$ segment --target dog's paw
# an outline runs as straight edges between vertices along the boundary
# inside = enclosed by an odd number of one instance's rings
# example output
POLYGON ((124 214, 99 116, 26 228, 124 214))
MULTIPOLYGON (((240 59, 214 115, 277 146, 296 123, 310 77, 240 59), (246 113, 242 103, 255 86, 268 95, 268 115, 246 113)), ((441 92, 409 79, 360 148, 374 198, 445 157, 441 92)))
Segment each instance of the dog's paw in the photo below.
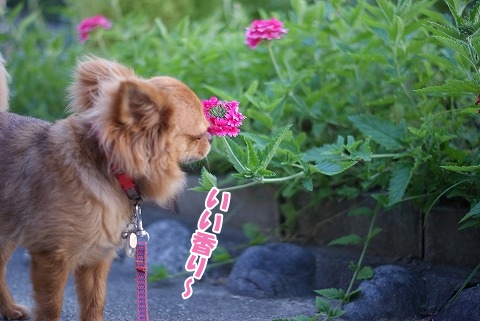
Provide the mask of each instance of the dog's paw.
POLYGON ((18 304, 13 304, 7 308, 3 308, 1 311, 1 315, 8 320, 25 320, 30 318, 31 313, 29 308, 25 306, 18 304))

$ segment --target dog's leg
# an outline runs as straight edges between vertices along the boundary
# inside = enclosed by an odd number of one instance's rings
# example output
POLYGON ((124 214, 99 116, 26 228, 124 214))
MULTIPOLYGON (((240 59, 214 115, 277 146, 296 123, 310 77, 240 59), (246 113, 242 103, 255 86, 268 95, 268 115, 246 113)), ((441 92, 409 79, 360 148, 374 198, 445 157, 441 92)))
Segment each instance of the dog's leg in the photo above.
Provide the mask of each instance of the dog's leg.
POLYGON ((31 272, 34 295, 36 305, 34 313, 35 316, 34 321, 60 321, 63 301, 64 288, 68 279, 70 270, 64 259, 49 253, 41 252, 43 253, 30 253, 32 258, 31 263, 31 272))
POLYGON ((106 296, 106 283, 111 263, 111 259, 107 259, 88 266, 80 266, 75 272, 75 280, 80 312, 80 319, 83 321, 104 321, 103 314, 106 296))
POLYGON ((6 268, 7 262, 16 247, 15 244, 9 241, 0 241, 0 314, 4 317, 9 320, 21 320, 28 319, 30 312, 28 308, 24 306, 17 304, 13 298, 8 288, 5 277, 6 277, 6 268))

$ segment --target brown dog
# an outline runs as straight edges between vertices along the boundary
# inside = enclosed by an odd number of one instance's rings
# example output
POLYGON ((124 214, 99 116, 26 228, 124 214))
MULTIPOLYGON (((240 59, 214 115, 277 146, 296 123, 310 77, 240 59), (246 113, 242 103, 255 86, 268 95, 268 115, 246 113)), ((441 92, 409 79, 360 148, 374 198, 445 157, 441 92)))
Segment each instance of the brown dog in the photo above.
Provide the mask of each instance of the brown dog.
POLYGON ((75 278, 81 321, 103 321, 107 276, 111 262, 121 241, 122 233, 131 219, 132 205, 112 171, 112 165, 117 166, 133 179, 145 199, 163 205, 170 201, 184 186, 184 174, 178 164, 201 159, 209 153, 211 137, 206 131, 209 125, 204 115, 201 101, 184 83, 169 77, 155 77, 147 80, 136 77, 131 70, 117 63, 101 59, 89 58, 79 64, 71 91, 70 117, 53 123, 6 112, 8 93, 6 86, 7 74, 0 59, 0 128, 0 314, 9 319, 28 319, 30 314, 26 307, 16 304, 7 287, 5 277, 7 261, 17 245, 27 247, 31 257, 31 275, 35 300, 34 321, 60 321, 64 287, 71 271, 75 278))

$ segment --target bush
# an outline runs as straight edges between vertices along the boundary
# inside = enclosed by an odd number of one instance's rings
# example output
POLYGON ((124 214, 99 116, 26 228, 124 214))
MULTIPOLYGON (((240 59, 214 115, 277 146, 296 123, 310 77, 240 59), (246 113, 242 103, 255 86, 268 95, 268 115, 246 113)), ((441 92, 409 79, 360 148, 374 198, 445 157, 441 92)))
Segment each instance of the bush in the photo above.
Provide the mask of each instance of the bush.
MULTIPOLYGON (((118 5, 114 11, 123 13, 112 18, 113 28, 106 30, 96 30, 84 45, 78 43, 73 23, 54 31, 40 24, 35 13, 15 24, 15 12, 10 13, 8 27, 19 29, 1 34, 8 44, 5 48, 14 80, 13 104, 19 112, 50 118, 58 117, 65 104, 64 93, 76 57, 87 52, 115 59, 135 68, 138 74, 147 77, 159 74, 171 75, 184 81, 203 99, 214 95, 227 100, 237 99, 246 118, 240 139, 226 139, 232 151, 225 151, 222 140, 216 140, 207 167, 216 174, 241 170, 236 176, 248 183, 279 183, 281 195, 285 200, 304 190, 315 190, 313 202, 328 198, 353 198, 364 192, 379 192, 377 199, 387 208, 405 200, 414 200, 427 212, 435 203, 451 201, 475 204, 478 183, 473 174, 441 166, 471 166, 479 163, 478 117, 475 109, 463 109, 473 105, 477 95, 461 95, 465 92, 429 95, 419 89, 454 79, 467 79, 473 70, 460 55, 433 36, 430 25, 449 25, 449 18, 434 6, 434 1, 391 0, 365 1, 308 2, 301 0, 291 0, 291 9, 271 13, 259 9, 260 17, 265 19, 275 16, 284 22, 289 33, 281 39, 263 44, 251 51, 245 44, 245 29, 253 19, 247 8, 225 2, 197 21, 186 17, 169 29, 162 19, 138 12, 139 8, 125 9, 118 5), (261 166, 232 166, 233 152, 240 162, 248 163, 248 155, 257 154, 259 160, 270 158, 261 166)), ((296 212, 288 205, 284 210, 296 212)))

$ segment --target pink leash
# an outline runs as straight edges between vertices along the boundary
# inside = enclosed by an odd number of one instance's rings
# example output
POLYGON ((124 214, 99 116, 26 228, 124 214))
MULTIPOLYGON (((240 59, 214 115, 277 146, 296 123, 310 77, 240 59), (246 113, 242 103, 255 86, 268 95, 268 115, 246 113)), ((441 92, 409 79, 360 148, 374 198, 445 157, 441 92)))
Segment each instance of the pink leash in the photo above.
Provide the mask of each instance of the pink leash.
POLYGON ((140 241, 137 245, 135 254, 136 266, 137 301, 138 321, 149 321, 148 307, 147 284, 147 251, 146 242, 140 241))
POLYGON ((137 305, 138 321, 149 321, 148 307, 147 284, 147 249, 146 245, 149 239, 148 233, 144 230, 141 217, 141 206, 143 199, 141 194, 133 179, 124 172, 116 165, 112 166, 112 170, 120 185, 134 205, 134 213, 132 221, 127 227, 127 232, 122 233, 122 238, 129 239, 125 241, 130 245, 129 250, 135 250, 136 270, 137 298, 137 305), (137 241, 137 236, 143 239, 146 237, 147 241, 139 240, 137 241), (128 243, 133 235, 133 244, 128 243), (130 225, 134 226, 133 230, 128 229, 130 225))

